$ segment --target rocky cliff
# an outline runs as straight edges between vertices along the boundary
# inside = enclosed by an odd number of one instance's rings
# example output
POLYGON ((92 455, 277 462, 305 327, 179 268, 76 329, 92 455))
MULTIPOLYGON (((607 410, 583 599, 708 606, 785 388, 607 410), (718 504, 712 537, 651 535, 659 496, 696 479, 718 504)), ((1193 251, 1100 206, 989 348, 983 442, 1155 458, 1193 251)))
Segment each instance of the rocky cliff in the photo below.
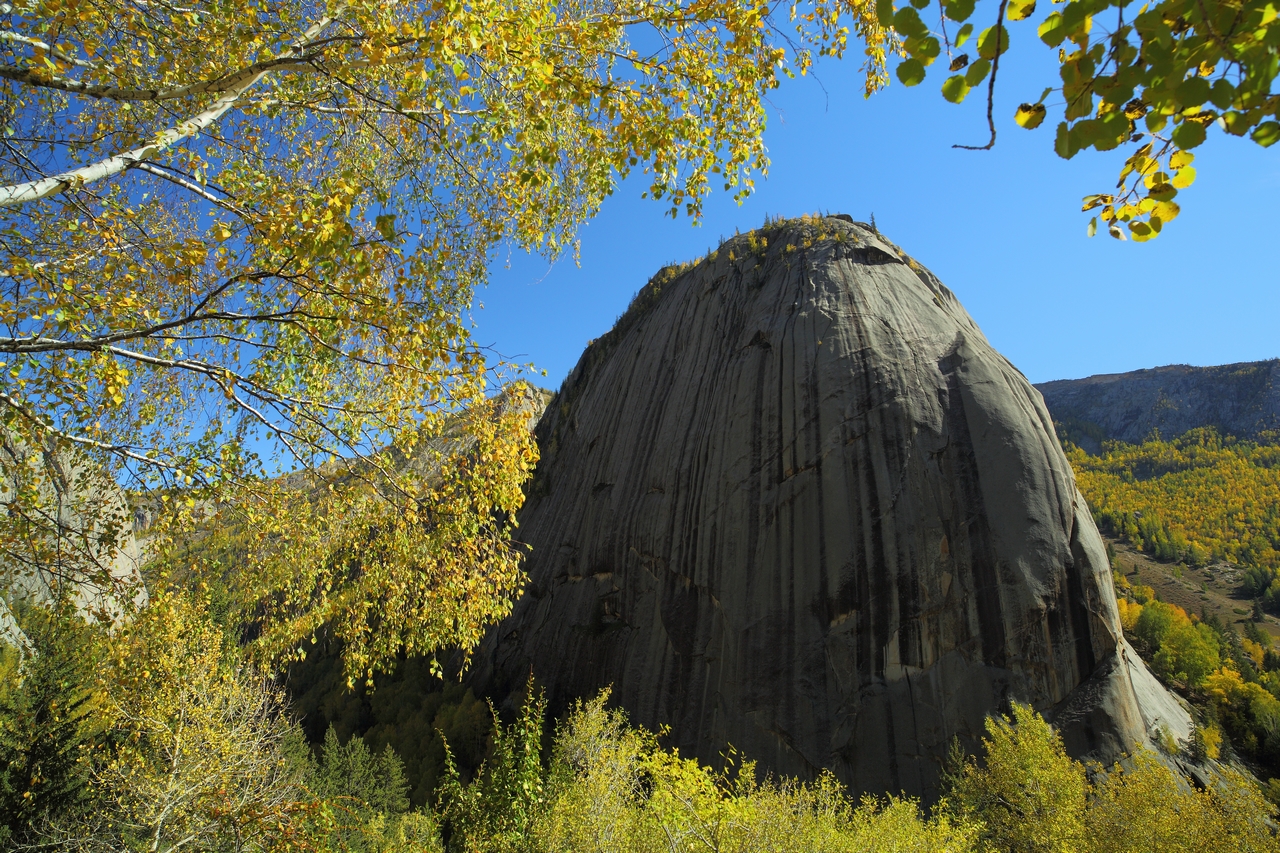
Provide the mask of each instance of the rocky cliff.
POLYGON ((974 748, 986 716, 1020 699, 1057 718, 1073 753, 1109 760, 1162 728, 1185 739, 1190 721, 1122 640, 1104 548, 1057 441, 1041 396, 988 342, 946 286, 870 228, 842 217, 792 221, 733 239, 690 269, 666 269, 645 287, 613 330, 588 348, 536 428, 543 457, 519 529, 530 546, 528 592, 482 647, 471 678, 494 696, 508 695, 532 672, 548 690, 553 711, 612 684, 614 700, 646 727, 666 726, 684 754, 715 762, 729 743, 774 772, 808 777, 827 767, 857 790, 931 795, 952 737, 974 748))
POLYGON ((109 622, 147 601, 147 593, 141 579, 142 548, 134 533, 134 518, 122 488, 84 454, 71 447, 48 444, 35 447, 7 431, 0 433, 0 641, 25 648, 26 642, 7 605, 23 598, 46 603, 66 593, 84 616, 109 622))
POLYGON ((1212 426, 1222 434, 1255 439, 1261 431, 1280 430, 1280 359, 1267 361, 1208 367, 1174 365, 1120 374, 1099 375, 1077 380, 1060 380, 1037 385, 1050 411, 1068 437, 1090 452, 1097 453, 1103 440, 1112 439, 1139 444, 1156 429, 1167 440, 1197 427, 1212 426))

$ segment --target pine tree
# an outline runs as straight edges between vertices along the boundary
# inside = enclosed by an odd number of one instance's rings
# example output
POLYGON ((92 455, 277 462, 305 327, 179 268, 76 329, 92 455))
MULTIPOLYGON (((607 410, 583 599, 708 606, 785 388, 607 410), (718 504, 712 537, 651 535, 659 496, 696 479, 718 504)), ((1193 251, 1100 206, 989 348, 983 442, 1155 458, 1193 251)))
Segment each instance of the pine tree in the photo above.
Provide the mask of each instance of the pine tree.
POLYGON ((0 769, 0 824, 4 829, 0 839, 16 843, 30 838, 43 822, 81 806, 87 798, 90 766, 88 760, 95 736, 88 719, 92 708, 94 674, 97 657, 96 630, 81 623, 68 606, 49 611, 31 608, 18 608, 23 628, 35 651, 13 666, 12 675, 0 689, 0 769))

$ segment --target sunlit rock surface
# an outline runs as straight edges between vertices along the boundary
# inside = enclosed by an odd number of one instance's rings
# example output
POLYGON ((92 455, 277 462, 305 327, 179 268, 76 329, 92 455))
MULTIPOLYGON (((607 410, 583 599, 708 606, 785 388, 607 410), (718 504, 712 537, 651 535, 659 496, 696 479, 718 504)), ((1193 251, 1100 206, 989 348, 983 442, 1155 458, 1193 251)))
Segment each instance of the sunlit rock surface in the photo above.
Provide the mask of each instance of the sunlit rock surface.
POLYGON ((47 604, 65 593, 86 618, 113 622, 148 601, 142 578, 143 549, 134 532, 134 516, 122 488, 88 458, 73 448, 49 445, 35 448, 7 433, 0 434, 0 510, 5 522, 0 528, 0 641, 25 648, 27 644, 7 605, 23 600, 47 604))
POLYGON ((729 743, 773 772, 809 777, 827 767, 857 790, 933 795, 951 738, 974 749, 986 716, 1020 699, 1059 719, 1072 752, 1108 761, 1160 729, 1189 736, 1189 719, 1123 642, 1104 548, 1061 450, 1039 392, 990 345, 947 287, 870 228, 836 217, 780 225, 728 241, 713 256, 684 271, 666 269, 644 288, 612 332, 591 344, 536 428, 543 457, 518 532, 531 546, 528 592, 480 650, 471 678, 497 698, 515 694, 532 672, 549 693, 553 713, 607 685, 635 723, 666 727, 681 753, 716 762, 729 743))

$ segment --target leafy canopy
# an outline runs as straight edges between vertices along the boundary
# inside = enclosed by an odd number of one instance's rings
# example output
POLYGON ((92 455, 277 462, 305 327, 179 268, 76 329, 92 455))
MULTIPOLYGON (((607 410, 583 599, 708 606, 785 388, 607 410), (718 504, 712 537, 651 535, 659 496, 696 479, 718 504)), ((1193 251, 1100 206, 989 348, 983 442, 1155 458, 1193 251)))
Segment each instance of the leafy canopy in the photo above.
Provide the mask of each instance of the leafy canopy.
POLYGON ((878 21, 901 37, 905 58, 895 70, 904 86, 918 85, 941 56, 950 74, 941 85, 943 97, 956 104, 985 83, 990 142, 979 148, 991 148, 997 136, 992 103, 1001 58, 1008 50, 1018 22, 1036 23, 1039 40, 1058 51, 1060 81, 1046 88, 1034 103, 1021 103, 1013 117, 1019 126, 1033 130, 1044 122, 1050 106, 1062 109, 1054 140, 1054 152, 1068 160, 1083 150, 1128 150, 1114 191, 1085 196, 1083 210, 1099 210, 1087 229, 1092 237, 1100 219, 1112 237, 1138 240, 1152 239, 1180 212, 1174 197, 1195 180, 1194 153, 1215 125, 1231 136, 1248 136, 1265 148, 1280 139, 1280 95, 1273 90, 1280 65, 1280 7, 1272 0, 1154 0, 1140 4, 1127 0, 1067 0, 1035 21, 1036 0, 994 0, 978 12, 976 0, 939 0, 935 10, 929 0, 912 0, 897 7, 892 0, 877 0, 878 21), (975 20, 990 24, 977 33, 975 20))
MULTIPOLYGON (((398 653, 473 644, 483 623, 501 616, 519 582, 518 557, 510 547, 511 519, 535 452, 526 430, 530 406, 485 398, 495 378, 469 332, 465 316, 494 249, 507 241, 555 255, 573 245, 575 232, 628 173, 643 169, 652 195, 695 217, 713 184, 743 197, 766 167, 763 99, 783 76, 805 72, 816 55, 842 55, 852 28, 866 45, 867 91, 883 85, 887 37, 866 0, 796 0, 780 6, 741 0, 512 0, 133 2, 122 0, 5 0, 0 12, 0 371, 0 412, 14 442, 73 444, 159 499, 148 509, 180 526, 219 511, 245 534, 240 611, 265 616, 256 630, 269 654, 286 653, 326 622, 346 644, 351 676, 366 675, 398 653), (284 483, 266 478, 287 469, 305 472, 284 483), (396 465, 414 459, 412 476, 396 465)), ((183 540, 155 533, 157 552, 183 540)), ((40 517, 35 487, 23 510, 40 517)))

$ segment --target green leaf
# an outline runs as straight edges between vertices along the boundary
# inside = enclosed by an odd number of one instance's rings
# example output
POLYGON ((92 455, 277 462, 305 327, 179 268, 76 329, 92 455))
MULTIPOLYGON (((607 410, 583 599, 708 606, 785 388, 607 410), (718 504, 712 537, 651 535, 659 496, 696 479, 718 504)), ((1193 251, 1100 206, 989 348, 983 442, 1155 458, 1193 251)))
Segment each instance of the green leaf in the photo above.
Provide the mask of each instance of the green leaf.
POLYGON ((1024 20, 1032 15, 1036 8, 1036 0, 1009 0, 1006 10, 1006 19, 1014 21, 1019 21, 1024 20))
POLYGON ((1097 150, 1106 151, 1115 149, 1130 137, 1130 122, 1121 112, 1112 112, 1099 121, 1099 130, 1094 145, 1097 150))
POLYGON ((1221 118, 1226 131, 1230 134, 1237 136, 1242 136, 1249 131, 1251 124, 1246 114, 1238 112, 1230 111, 1223 114, 1221 118))
POLYGON ((1268 147, 1280 140, 1280 123, 1273 121, 1269 121, 1258 125, 1250 136, 1255 142, 1263 147, 1268 147))
POLYGON ((1035 129, 1042 123, 1046 115, 1046 109, 1043 104, 1033 104, 1023 103, 1017 109, 1015 115, 1015 122, 1025 129, 1035 129))
POLYGON ((1007 29, 1002 24, 998 27, 990 27, 983 31, 978 40, 978 54, 984 59, 994 59, 1008 50, 1009 44, 1009 37, 1007 29))
POLYGON ((1185 80, 1176 87, 1175 96, 1182 107, 1197 107, 1203 104, 1210 98, 1210 86, 1209 81, 1197 76, 1185 80))
POLYGON ((1195 167, 1187 166, 1178 171, 1171 181, 1172 186, 1179 189, 1184 189, 1190 186, 1194 182, 1196 175, 1195 167))
POLYGON ((954 46, 958 48, 964 45, 973 33, 974 28, 972 23, 968 23, 963 25, 956 35, 954 41, 954 46))
POLYGON ((917 9, 924 9, 929 5, 931 0, 910 0, 911 5, 917 9))
POLYGON ((913 58, 909 58, 900 63, 895 71, 898 78, 904 85, 909 87, 917 85, 922 82, 925 76, 925 70, 923 65, 920 61, 913 58))
POLYGON ((1050 47, 1056 47, 1062 43, 1066 36, 1066 32, 1061 14, 1057 12, 1053 12, 1041 23, 1038 29, 1038 34, 1041 40, 1050 47))
POLYGON ((1073 144, 1079 149, 1090 147, 1102 136, 1103 124, 1094 118, 1075 122, 1071 129, 1073 144))
POLYGON ((1173 141, 1179 148, 1185 150, 1193 148, 1203 143, 1206 137, 1205 126, 1198 122, 1185 120, 1175 128, 1172 134, 1173 141))
POLYGON ((920 60, 925 67, 930 66, 940 53, 941 47, 938 39, 932 36, 923 38, 908 38, 903 44, 904 51, 910 56, 920 60))
POLYGON ((893 26, 897 32, 906 37, 912 37, 923 38, 928 35, 928 30, 921 20, 917 11, 913 8, 907 7, 897 11, 893 19, 893 26))
POLYGON ((1148 197, 1156 201, 1169 201, 1177 195, 1177 190, 1169 183, 1162 182, 1152 186, 1148 193, 1148 197))
POLYGON ((893 0, 877 0, 876 5, 876 11, 877 19, 881 26, 888 28, 892 26, 895 11, 894 8, 893 0))
POLYGON ((1092 10, 1093 6, 1084 2, 1068 2, 1064 8, 1062 15, 1062 24, 1065 34, 1080 43, 1079 37, 1088 34, 1091 28, 1092 10))
POLYGON ((1219 79, 1213 83, 1210 91, 1209 100, 1217 107, 1224 110, 1230 107, 1234 100, 1235 96, 1235 88, 1227 79, 1219 79))
POLYGON ((395 215, 384 214, 376 217, 375 226, 381 235, 389 242, 395 242, 396 238, 395 225, 395 215))
MULTIPOLYGON (((946 17, 954 21, 962 22, 969 18, 973 12, 975 5, 975 0, 946 0, 944 10, 946 17)), ((956 45, 959 46, 959 40, 956 45)))
POLYGON ((1159 133, 1167 124, 1168 120, 1167 116, 1155 110, 1152 110, 1146 114, 1145 123, 1149 131, 1153 133, 1159 133))
POLYGON ((1055 140, 1055 151, 1062 159, 1070 159, 1074 156, 1078 149, 1073 146, 1069 128, 1066 122, 1061 122, 1057 129, 1055 140))
POLYGON ((988 73, 991 67, 991 63, 985 59, 980 59, 968 66, 965 73, 965 81, 972 87, 976 86, 984 80, 988 73))
POLYGON ((1097 217, 1092 217, 1087 227, 1087 237, 1091 238, 1096 235, 1097 227, 1097 217))
POLYGON ((958 104, 962 102, 971 88, 967 83, 963 75, 955 75, 948 78, 942 85, 942 93, 945 99, 952 103, 958 104))
POLYGON ((936 37, 930 36, 921 41, 913 55, 921 60, 925 66, 930 65, 940 55, 941 49, 940 43, 936 37))

